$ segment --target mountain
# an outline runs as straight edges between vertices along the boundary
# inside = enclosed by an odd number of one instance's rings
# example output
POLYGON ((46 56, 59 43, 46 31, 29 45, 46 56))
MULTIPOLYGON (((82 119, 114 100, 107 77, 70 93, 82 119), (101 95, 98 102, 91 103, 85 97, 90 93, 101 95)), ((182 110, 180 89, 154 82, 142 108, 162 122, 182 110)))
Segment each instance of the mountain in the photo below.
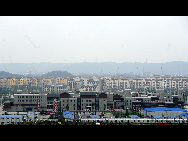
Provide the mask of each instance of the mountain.
POLYGON ((72 74, 67 72, 68 71, 51 71, 53 72, 49 72, 40 76, 41 77, 59 77, 70 76, 74 76, 72 74))
POLYGON ((24 75, 15 74, 3 71, 0 71, 0 78, 14 77, 24 77, 24 75))
POLYGON ((0 63, 0 71, 4 71, 5 70, 10 72, 26 74, 26 75, 30 75, 30 70, 31 72, 31 76, 39 76, 45 73, 53 71, 59 71, 64 70, 75 75, 80 74, 109 74, 109 73, 113 74, 117 74, 131 73, 129 72, 136 73, 142 73, 149 72, 155 74, 166 74, 179 75, 188 74, 187 69, 188 71, 188 62, 178 61, 173 61, 175 62, 157 63, 147 63, 133 62, 135 63, 127 62, 120 63, 112 62, 103 62, 99 63, 97 62, 89 63, 91 62, 73 63, 49 63, 45 62, 37 63, 0 63))

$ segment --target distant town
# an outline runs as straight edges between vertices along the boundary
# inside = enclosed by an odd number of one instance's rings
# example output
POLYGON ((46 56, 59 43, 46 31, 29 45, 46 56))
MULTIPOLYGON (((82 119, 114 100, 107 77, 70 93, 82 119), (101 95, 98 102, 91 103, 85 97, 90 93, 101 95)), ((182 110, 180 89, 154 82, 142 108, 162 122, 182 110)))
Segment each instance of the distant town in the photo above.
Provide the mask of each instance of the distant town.
POLYGON ((188 92, 187 88, 188 82, 188 77, 184 76, 160 75, 147 75, 140 77, 132 76, 130 77, 114 75, 116 76, 90 76, 86 77, 81 75, 76 76, 72 75, 66 71, 52 71, 41 77, 6 77, 0 78, 0 86, 1 108, 0 113, 2 125, 7 124, 30 124, 31 122, 34 124, 41 122, 51 125, 52 124, 69 124, 103 125, 116 124, 151 124, 168 123, 187 124, 187 114, 188 92), (171 118, 172 115, 176 117, 171 118))

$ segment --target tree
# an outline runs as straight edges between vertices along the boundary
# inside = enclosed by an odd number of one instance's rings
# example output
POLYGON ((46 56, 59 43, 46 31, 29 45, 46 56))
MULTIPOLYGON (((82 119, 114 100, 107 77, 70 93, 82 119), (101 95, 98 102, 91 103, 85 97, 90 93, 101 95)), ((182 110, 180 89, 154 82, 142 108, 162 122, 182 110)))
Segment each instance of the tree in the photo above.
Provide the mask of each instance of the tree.
POLYGON ((45 113, 43 109, 40 113, 41 115, 45 113))

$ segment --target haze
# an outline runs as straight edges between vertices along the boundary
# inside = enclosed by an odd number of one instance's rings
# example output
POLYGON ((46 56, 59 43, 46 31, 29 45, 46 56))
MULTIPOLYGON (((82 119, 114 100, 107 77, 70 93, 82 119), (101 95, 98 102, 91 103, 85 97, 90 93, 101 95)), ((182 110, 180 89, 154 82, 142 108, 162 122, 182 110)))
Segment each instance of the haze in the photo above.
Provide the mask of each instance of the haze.
POLYGON ((188 53, 188 17, 180 16, 182 17, 166 16, 157 17, 143 16, 138 17, 136 16, 71 16, 53 16, 55 17, 47 16, 20 16, 22 17, 16 16, 1 16, 0 19, 0 63, 34 63, 44 62, 59 63, 92 62, 115 62, 119 63, 126 62, 141 62, 156 63, 176 61, 183 61, 188 62, 187 51, 188 53))

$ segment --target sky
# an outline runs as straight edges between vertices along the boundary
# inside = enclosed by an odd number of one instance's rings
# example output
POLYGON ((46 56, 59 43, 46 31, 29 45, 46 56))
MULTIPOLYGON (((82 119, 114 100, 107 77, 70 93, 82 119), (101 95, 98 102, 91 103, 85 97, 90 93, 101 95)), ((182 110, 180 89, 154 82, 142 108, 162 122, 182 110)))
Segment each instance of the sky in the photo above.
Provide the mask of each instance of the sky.
POLYGON ((183 61, 188 62, 188 17, 186 16, 0 16, 0 63, 38 63, 42 62, 61 63, 99 62, 115 62, 119 63, 126 62, 135 62, 162 63, 174 61, 183 61))

